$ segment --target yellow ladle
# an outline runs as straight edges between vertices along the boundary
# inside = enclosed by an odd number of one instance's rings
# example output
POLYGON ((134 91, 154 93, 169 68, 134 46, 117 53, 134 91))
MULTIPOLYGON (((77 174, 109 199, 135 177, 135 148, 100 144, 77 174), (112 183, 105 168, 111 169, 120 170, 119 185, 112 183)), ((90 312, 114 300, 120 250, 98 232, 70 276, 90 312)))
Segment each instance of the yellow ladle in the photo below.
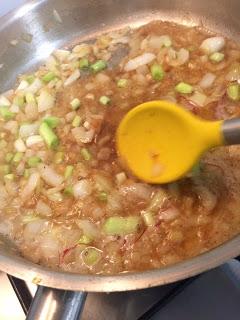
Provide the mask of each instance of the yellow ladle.
POLYGON ((182 108, 173 103, 165 101, 151 101, 140 105, 128 112, 119 125, 116 136, 118 153, 124 164, 139 178, 150 183, 167 183, 179 179, 189 172, 202 154, 210 148, 226 144, 228 145, 240 143, 240 119, 233 119, 222 121, 206 121, 199 118, 182 108))

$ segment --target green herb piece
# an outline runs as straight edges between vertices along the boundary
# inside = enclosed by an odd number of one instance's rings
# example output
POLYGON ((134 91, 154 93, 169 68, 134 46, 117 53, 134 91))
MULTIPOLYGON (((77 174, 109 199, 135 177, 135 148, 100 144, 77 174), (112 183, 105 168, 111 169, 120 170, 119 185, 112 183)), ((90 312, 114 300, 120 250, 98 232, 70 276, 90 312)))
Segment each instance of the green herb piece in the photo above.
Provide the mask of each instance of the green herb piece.
POLYGON ((77 98, 76 98, 72 100, 70 104, 71 104, 72 109, 75 110, 79 109, 80 105, 81 105, 81 101, 77 98))
POLYGON ((113 217, 107 218, 103 226, 103 230, 105 234, 110 235, 115 235, 124 236, 132 233, 136 233, 138 230, 141 223, 140 217, 136 216, 123 217, 115 216, 113 217))
POLYGON ((72 165, 68 165, 65 170, 64 175, 65 179, 67 179, 71 177, 73 173, 74 167, 72 165))
POLYGON ((54 163, 57 164, 61 164, 63 162, 64 158, 64 152, 60 151, 56 153, 54 157, 54 163))
POLYGON ((111 101, 111 99, 109 97, 105 96, 101 96, 99 100, 99 101, 102 105, 106 105, 110 103, 111 101))
POLYGON ((123 88, 127 87, 128 81, 127 79, 119 79, 117 83, 117 85, 119 88, 123 88))
POLYGON ((25 101, 24 96, 16 96, 13 100, 13 104, 19 106, 21 109, 24 105, 25 101))
POLYGON ((90 66, 91 71, 95 73, 97 73, 107 68, 107 63, 103 60, 99 60, 97 61, 90 66))
POLYGON ((219 52, 214 52, 216 53, 212 53, 209 57, 210 60, 215 63, 219 63, 219 62, 223 61, 223 60, 225 56, 224 54, 219 52))
POLYGON ((92 157, 90 152, 89 152, 87 148, 82 148, 80 152, 81 154, 81 155, 85 161, 87 161, 91 160, 92 157))
POLYGON ((46 122, 44 122, 40 125, 39 132, 40 134, 43 139, 49 148, 55 149, 59 144, 59 140, 57 136, 51 128, 46 122))
POLYGON ((27 103, 30 104, 36 104, 36 100, 34 95, 31 93, 26 93, 25 98, 27 103))
POLYGON ((185 94, 189 94, 193 92, 193 87, 189 84, 182 82, 181 82, 175 86, 175 90, 179 93, 185 94))
POLYGON ((32 84, 34 81, 35 80, 35 76, 33 75, 28 75, 25 80, 30 84, 32 84))
POLYGON ((57 127, 59 125, 60 121, 61 120, 57 117, 53 116, 49 116, 49 117, 44 118, 43 122, 47 123, 48 126, 53 129, 57 127))
POLYGON ((107 201, 108 197, 108 196, 107 192, 103 191, 102 191, 98 193, 98 196, 97 196, 100 201, 105 202, 107 201))
POLYGON ((101 258, 101 251, 95 248, 91 247, 83 250, 81 255, 84 263, 88 266, 90 267, 96 264, 101 258))
POLYGON ((239 101, 240 99, 240 85, 238 84, 230 84, 232 85, 228 86, 227 90, 227 94, 230 99, 234 101, 239 101))
POLYGON ((165 74, 163 69, 161 65, 157 64, 153 64, 151 67, 151 72, 152 78, 156 81, 161 81, 164 77, 165 74))
POLYGON ((67 196, 72 196, 73 194, 73 188, 70 186, 66 187, 64 190, 64 194, 67 196))
POLYGON ((21 161, 23 157, 23 153, 19 152, 17 152, 16 154, 15 152, 14 158, 13 156, 12 162, 16 164, 20 162, 21 161))
POLYGON ((86 235, 82 235, 78 241, 78 244, 85 244, 86 245, 91 243, 92 241, 92 239, 88 236, 86 235))
POLYGON ((75 116, 72 122, 72 126, 75 127, 79 127, 81 123, 81 119, 82 120, 80 116, 75 116))
POLYGON ((12 119, 15 115, 16 114, 10 111, 8 106, 1 106, 0 109, 0 115, 1 115, 3 119, 7 121, 12 119))
POLYGON ((56 76, 54 72, 51 71, 49 72, 42 77, 42 80, 47 83, 51 81, 56 78, 56 76))
POLYGON ((89 60, 86 58, 82 58, 81 60, 80 58, 79 64, 79 68, 83 70, 86 69, 88 69, 90 65, 89 60))

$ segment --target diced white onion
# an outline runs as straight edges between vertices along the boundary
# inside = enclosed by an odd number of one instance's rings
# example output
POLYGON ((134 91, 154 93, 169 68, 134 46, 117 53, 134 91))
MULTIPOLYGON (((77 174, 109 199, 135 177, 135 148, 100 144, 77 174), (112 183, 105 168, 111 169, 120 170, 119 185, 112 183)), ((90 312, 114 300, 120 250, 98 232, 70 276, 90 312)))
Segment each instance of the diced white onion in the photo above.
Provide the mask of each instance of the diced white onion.
POLYGON ((8 121, 4 126, 4 129, 9 131, 13 134, 16 134, 18 130, 18 122, 13 120, 8 121))
POLYGON ((20 195, 23 200, 25 200, 30 197, 36 188, 40 180, 40 176, 38 172, 35 172, 31 174, 26 185, 24 187, 20 195))
POLYGON ((11 112, 15 113, 19 113, 19 109, 20 110, 18 105, 13 104, 9 109, 11 112))
POLYGON ((56 58, 61 62, 62 62, 70 55, 70 51, 66 50, 62 50, 60 49, 55 51, 53 52, 55 53, 53 53, 56 58))
POLYGON ((116 175, 116 179, 118 184, 122 184, 125 180, 126 181, 127 178, 125 172, 121 172, 117 174, 116 175))
POLYGON ((32 84, 30 86, 26 87, 25 91, 33 94, 37 93, 43 86, 43 84, 41 80, 37 78, 36 78, 32 84))
POLYGON ((152 36, 149 38, 148 45, 153 48, 156 49, 161 49, 163 47, 170 47, 172 43, 171 38, 167 35, 164 35, 160 36, 152 36))
POLYGON ((79 69, 77 69, 65 80, 64 85, 65 87, 70 85, 74 82, 80 77, 80 73, 79 69))
POLYGON ((75 198, 79 198, 82 199, 86 197, 92 193, 92 185, 90 181, 86 179, 83 179, 76 183, 73 187, 73 193, 75 198))
POLYGON ((91 238, 97 238, 99 235, 99 231, 95 224, 94 224, 88 220, 77 220, 76 222, 80 229, 82 229, 82 230, 84 234, 85 235, 91 238))
POLYGON ((54 96, 47 91, 46 90, 42 90, 38 99, 38 112, 43 112, 50 109, 54 107, 55 101, 55 96, 54 96))
POLYGON ((49 166, 44 164, 41 164, 38 166, 40 174, 44 181, 51 186, 59 186, 63 181, 64 180, 62 176, 57 173, 54 169, 49 166))
POLYGON ((196 91, 192 96, 191 95, 189 99, 192 101, 192 102, 198 106, 203 107, 205 105, 207 98, 208 97, 204 94, 200 92, 196 91))
POLYGON ((132 183, 130 184, 123 184, 119 189, 120 194, 124 196, 125 197, 131 198, 132 200, 136 200, 136 198, 142 199, 145 200, 149 200, 151 195, 151 191, 152 191, 150 186, 146 184, 142 183, 132 183))
POLYGON ((168 52, 168 64, 175 67, 178 66, 180 66, 186 63, 189 59, 189 51, 183 48, 182 47, 179 51, 175 51, 175 50, 171 48, 168 52))
POLYGON ((145 53, 141 55, 136 57, 135 58, 128 61, 124 68, 124 70, 128 72, 129 71, 135 70, 139 67, 147 64, 153 61, 156 57, 154 54, 150 53, 145 53))
POLYGON ((34 221, 32 221, 26 224, 23 235, 25 240, 25 241, 30 242, 28 241, 33 241, 38 236, 39 236, 42 231, 46 230, 48 223, 46 220, 42 219, 38 219, 34 221))
POLYGON ((216 75, 215 75, 211 73, 206 73, 203 77, 199 83, 200 87, 204 89, 208 89, 207 88, 211 87, 211 86, 214 82, 216 78, 216 75))
POLYGON ((11 104, 11 103, 6 97, 2 95, 1 97, 0 95, 0 106, 10 106, 11 104))
POLYGON ((26 147, 23 140, 21 138, 17 139, 14 143, 14 146, 17 152, 24 152, 26 151, 26 147))
POLYGON ((36 208, 36 212, 43 216, 50 216, 52 214, 52 210, 46 203, 41 200, 40 199, 37 203, 36 208))
POLYGON ((22 80, 16 90, 18 91, 25 90, 29 85, 29 84, 26 80, 22 80))
POLYGON ((178 216, 179 216, 180 213, 178 209, 174 207, 171 207, 167 209, 161 212, 160 211, 159 218, 162 220, 166 221, 170 221, 174 219, 178 216))
POLYGON ((31 136, 26 139, 26 143, 27 147, 32 147, 32 146, 43 142, 43 138, 39 135, 35 135, 31 136))
POLYGON ((210 54, 221 51, 225 45, 225 39, 222 37, 210 37, 212 38, 208 38, 203 41, 200 47, 205 53, 209 55, 210 54))
POLYGON ((24 124, 20 126, 19 132, 19 136, 22 138, 26 138, 35 134, 38 132, 39 125, 38 123, 34 123, 32 124, 24 124))
POLYGON ((88 130, 88 131, 83 127, 78 127, 71 130, 71 131, 73 135, 77 142, 85 143, 89 143, 93 140, 95 132, 93 129, 88 130))

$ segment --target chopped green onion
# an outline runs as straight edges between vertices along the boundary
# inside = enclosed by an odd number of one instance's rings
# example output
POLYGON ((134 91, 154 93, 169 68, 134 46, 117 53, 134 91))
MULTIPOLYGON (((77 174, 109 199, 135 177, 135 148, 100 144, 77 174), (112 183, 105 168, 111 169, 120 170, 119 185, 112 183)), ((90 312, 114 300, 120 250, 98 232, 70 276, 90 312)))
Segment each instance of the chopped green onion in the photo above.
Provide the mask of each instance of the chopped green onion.
POLYGON ((24 178, 28 179, 30 175, 30 170, 29 169, 25 169, 24 172, 24 178))
POLYGON ((117 83, 117 86, 120 88, 125 88, 127 86, 128 80, 126 79, 119 79, 117 83))
POLYGON ((4 176, 4 180, 6 181, 7 180, 13 181, 14 179, 14 174, 8 174, 4 176))
POLYGON ((103 70, 107 67, 107 63, 103 60, 99 60, 97 61, 90 66, 91 70, 95 73, 97 73, 103 70))
POLYGON ((165 74, 163 69, 161 65, 157 64, 153 64, 151 67, 151 74, 153 79, 157 81, 161 81, 164 77, 164 73, 165 74))
POLYGON ((31 167, 35 167, 42 161, 40 157, 36 156, 34 156, 30 157, 27 161, 27 162, 30 168, 31 167))
POLYGON ((138 231, 140 223, 141 223, 140 217, 136 216, 123 217, 115 216, 107 218, 103 226, 103 231, 108 235, 117 235, 124 236, 128 234, 135 233, 138 231))
POLYGON ((157 192, 153 197, 151 201, 149 206, 148 206, 147 210, 151 212, 156 212, 163 204, 168 198, 168 194, 167 193, 164 189, 160 188, 157 192))
POLYGON ((72 122, 72 126, 75 127, 79 127, 81 123, 81 119, 82 120, 80 116, 75 116, 72 122))
POLYGON ((42 137, 49 148, 53 148, 53 149, 57 147, 59 143, 59 140, 57 136, 49 126, 46 122, 44 122, 40 125, 39 132, 41 136, 42 137))
POLYGON ((0 109, 0 115, 5 119, 3 120, 8 120, 12 119, 15 115, 16 114, 12 112, 8 109, 10 108, 6 106, 1 106, 0 109))
POLYGON ((106 192, 102 191, 100 193, 99 191, 98 198, 99 200, 105 202, 106 202, 108 198, 108 194, 106 192))
POLYGON ((89 236, 85 235, 82 235, 78 241, 78 244, 86 244, 86 245, 91 243, 92 241, 92 240, 89 236))
POLYGON ((144 212, 142 216, 143 216, 144 224, 145 222, 146 226, 153 226, 155 224, 155 220, 152 212, 144 212))
POLYGON ((31 93, 26 93, 25 98, 27 103, 30 104, 36 104, 36 100, 34 95, 31 93))
POLYGON ((19 152, 17 152, 14 156, 12 160, 12 162, 16 164, 20 162, 21 161, 23 157, 23 153, 19 152))
POLYGON ((13 100, 13 104, 19 106, 20 108, 23 107, 23 106, 25 102, 24 96, 16 96, 13 100))
POLYGON ((231 84, 227 89, 227 94, 230 99, 234 101, 239 101, 240 99, 240 85, 238 84, 231 84))
POLYGON ((26 81, 30 84, 32 84, 34 82, 35 78, 35 76, 34 75, 30 75, 26 77, 26 81))
POLYGON ((87 161, 91 160, 92 157, 90 152, 89 152, 87 148, 82 148, 80 152, 81 154, 81 155, 85 161, 87 161))
POLYGON ((0 168, 0 172, 2 175, 6 175, 10 173, 10 166, 8 165, 1 165, 0 168))
POLYGON ((80 58, 79 64, 79 68, 82 69, 88 69, 90 64, 88 59, 86 58, 82 58, 81 60, 80 58))
POLYGON ((77 110, 80 106, 81 105, 81 101, 77 98, 74 99, 70 102, 72 103, 70 103, 73 110, 77 110))
POLYGON ((65 179, 67 179, 71 177, 72 176, 74 167, 72 165, 68 165, 65 170, 64 175, 65 179))
POLYGON ((14 156, 14 154, 12 153, 7 153, 5 157, 5 161, 8 163, 10 163, 12 160, 14 156))
POLYGON ((101 258, 101 251, 98 249, 91 247, 84 249, 81 254, 83 261, 86 265, 90 267, 96 264, 101 258))
POLYGON ((64 190, 64 194, 67 196, 72 196, 73 194, 73 188, 70 186, 66 187, 64 190))
POLYGON ((219 52, 214 52, 216 53, 212 53, 209 58, 212 62, 218 63, 222 61, 223 61, 225 55, 224 54, 219 52))
POLYGON ((193 87, 189 84, 182 82, 179 83, 175 86, 175 90, 179 93, 185 94, 189 94, 193 92, 193 87))
POLYGON ((49 117, 44 118, 43 122, 47 123, 48 126, 53 129, 57 127, 59 125, 60 121, 61 120, 57 117, 53 116, 49 116, 49 117))
POLYGON ((47 83, 51 81, 56 78, 56 76, 54 72, 51 71, 49 72, 42 77, 42 80, 47 83))
POLYGON ((56 153, 54 157, 54 163, 57 164, 61 164, 63 162, 64 158, 64 152, 60 151, 56 153))
POLYGON ((102 105, 106 105, 110 103, 111 101, 111 99, 109 97, 105 96, 101 96, 99 100, 99 101, 102 105))

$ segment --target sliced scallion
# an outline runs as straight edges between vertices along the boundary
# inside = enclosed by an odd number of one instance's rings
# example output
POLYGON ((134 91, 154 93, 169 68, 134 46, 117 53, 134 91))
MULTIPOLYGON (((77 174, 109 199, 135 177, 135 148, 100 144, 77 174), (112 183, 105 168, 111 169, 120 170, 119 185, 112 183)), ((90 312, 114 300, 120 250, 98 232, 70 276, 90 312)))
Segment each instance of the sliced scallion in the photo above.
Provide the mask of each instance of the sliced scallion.
POLYGON ((81 60, 80 58, 79 64, 79 68, 83 70, 86 69, 88 69, 90 64, 88 59, 86 58, 82 58, 81 60))
POLYGON ((103 60, 99 60, 97 61, 90 66, 91 71, 95 73, 97 73, 105 69, 106 69, 107 65, 107 63, 103 60))
POLYGON ((25 98, 27 103, 30 104, 36 104, 36 100, 34 95, 31 93, 26 93, 25 98))
POLYGON ((32 84, 34 82, 35 78, 35 76, 33 75, 29 75, 26 77, 26 81, 30 84, 32 84))
POLYGON ((75 110, 79 109, 80 105, 81 105, 81 101, 77 98, 76 98, 72 100, 70 104, 71 104, 72 109, 75 110))
POLYGON ((56 76, 54 72, 51 71, 49 72, 42 77, 42 80, 47 83, 51 81, 56 78, 56 76))
POLYGON ((63 162, 64 158, 64 152, 60 151, 56 153, 54 157, 54 163, 57 164, 61 164, 63 162))
POLYGON ((53 116, 49 116, 49 117, 44 118, 43 122, 44 120, 45 124, 46 122, 48 126, 53 129, 57 127, 59 125, 60 121, 61 120, 57 117, 53 116))
POLYGON ((209 57, 210 60, 215 63, 219 63, 219 62, 223 61, 224 57, 224 54, 220 52, 214 52, 216 53, 212 53, 209 57))
POLYGON ((105 234, 110 235, 117 235, 124 236, 128 234, 135 233, 138 231, 139 226, 141 222, 140 217, 136 216, 123 217, 116 216, 107 218, 103 226, 103 230, 105 234))
POLYGON ((125 88, 127 86, 128 82, 128 80, 126 79, 119 79, 117 83, 117 86, 120 88, 125 88))
POLYGON ((35 167, 42 161, 40 157, 36 156, 31 156, 33 157, 30 157, 27 161, 29 167, 35 167))
POLYGON ((24 96, 19 96, 21 95, 17 96, 13 99, 13 104, 19 106, 21 109, 24 105, 25 101, 24 96))
POLYGON ((80 152, 81 154, 81 155, 85 161, 87 161, 91 160, 92 157, 90 152, 89 152, 87 148, 82 148, 80 152))
POLYGON ((3 119, 7 121, 12 119, 15 115, 16 114, 10 111, 8 106, 1 106, 0 109, 0 114, 3 119))
POLYGON ((164 74, 165 74, 163 69, 161 65, 155 63, 155 65, 154 63, 151 67, 151 72, 152 78, 156 81, 160 81, 164 78, 164 74))
POLYGON ((66 187, 64 190, 64 194, 67 196, 72 196, 73 194, 73 188, 70 186, 66 187))
POLYGON ((190 84, 183 82, 178 83, 175 87, 175 90, 179 93, 185 94, 189 94, 193 92, 193 88, 190 84))
POLYGON ((101 96, 99 100, 99 101, 102 105, 106 105, 110 103, 111 101, 111 99, 109 97, 105 96, 101 96))
POLYGON ((15 152, 14 158, 13 156, 12 162, 16 164, 20 162, 21 161, 23 157, 23 153, 19 152, 17 152, 16 154, 15 152))
POLYGON ((7 153, 5 157, 5 161, 8 163, 10 163, 12 160, 14 156, 14 154, 12 153, 7 153))
POLYGON ((227 90, 227 94, 230 99, 234 101, 239 101, 240 99, 240 85, 238 84, 230 84, 232 85, 228 86, 227 90))
POLYGON ((67 179, 71 177, 72 176, 74 167, 72 165, 68 165, 65 170, 64 175, 65 179, 67 179))
POLYGON ((57 136, 49 125, 45 122, 44 122, 40 125, 39 130, 39 132, 41 136, 49 148, 53 148, 53 149, 57 147, 59 143, 59 140, 57 136))
POLYGON ((86 245, 91 243, 92 241, 92 240, 89 236, 85 235, 82 235, 78 241, 78 244, 86 244, 86 245))
POLYGON ((103 191, 102 191, 98 193, 98 196, 97 196, 100 201, 105 202, 107 201, 108 197, 108 196, 107 192, 103 191))
POLYGON ((79 127, 81 123, 81 119, 82 120, 80 116, 76 115, 78 116, 75 116, 72 122, 72 126, 75 127, 79 127))

